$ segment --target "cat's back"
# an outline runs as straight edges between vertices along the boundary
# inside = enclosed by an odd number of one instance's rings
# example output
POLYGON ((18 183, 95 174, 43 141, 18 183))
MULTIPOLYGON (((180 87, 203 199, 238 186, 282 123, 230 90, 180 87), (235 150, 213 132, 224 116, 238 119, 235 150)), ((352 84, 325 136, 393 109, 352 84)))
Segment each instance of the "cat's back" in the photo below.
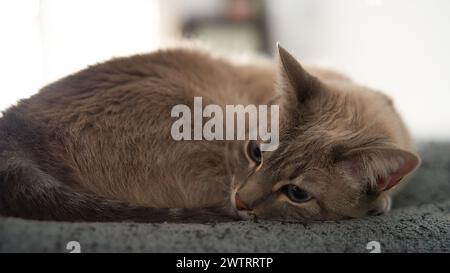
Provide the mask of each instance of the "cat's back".
POLYGON ((124 93, 133 88, 138 89, 143 89, 143 87, 157 86, 161 88, 150 88, 145 91, 154 93, 162 89, 161 93, 167 92, 171 88, 186 92, 195 92, 199 88, 204 87, 214 82, 222 82, 232 69, 229 64, 219 59, 214 59, 206 53, 196 50, 172 49, 170 50, 161 50, 153 53, 113 59, 90 67, 55 82, 45 87, 36 95, 29 100, 23 101, 24 106, 40 105, 38 107, 65 105, 76 99, 99 96, 100 94, 111 93, 118 89, 124 93))
POLYGON ((257 102, 263 97, 272 96, 274 75, 271 66, 237 65, 224 58, 213 56, 207 51, 197 49, 173 48, 175 49, 160 50, 153 53, 113 59, 109 61, 95 65, 53 83, 43 88, 38 94, 27 100, 22 101, 20 107, 30 109, 35 115, 51 122, 52 114, 56 112, 78 110, 80 103, 87 105, 92 102, 117 103, 116 99, 127 99, 131 104, 133 96, 137 96, 141 99, 146 96, 154 96, 153 102, 158 105, 168 98, 178 104, 190 104, 194 96, 202 96, 211 103, 222 104, 242 103, 246 98, 249 102, 257 102), (72 108, 77 105, 77 109, 72 108))

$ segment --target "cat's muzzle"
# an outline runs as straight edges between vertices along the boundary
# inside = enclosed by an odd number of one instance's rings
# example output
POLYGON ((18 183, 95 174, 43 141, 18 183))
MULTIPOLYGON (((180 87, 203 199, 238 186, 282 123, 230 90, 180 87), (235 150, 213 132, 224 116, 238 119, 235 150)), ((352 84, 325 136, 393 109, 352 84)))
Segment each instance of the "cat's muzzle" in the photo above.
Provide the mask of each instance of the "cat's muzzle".
POLYGON ((255 218, 256 216, 254 212, 248 208, 248 207, 239 197, 236 190, 235 189, 231 195, 231 204, 234 210, 238 216, 239 217, 244 220, 250 220, 255 218))

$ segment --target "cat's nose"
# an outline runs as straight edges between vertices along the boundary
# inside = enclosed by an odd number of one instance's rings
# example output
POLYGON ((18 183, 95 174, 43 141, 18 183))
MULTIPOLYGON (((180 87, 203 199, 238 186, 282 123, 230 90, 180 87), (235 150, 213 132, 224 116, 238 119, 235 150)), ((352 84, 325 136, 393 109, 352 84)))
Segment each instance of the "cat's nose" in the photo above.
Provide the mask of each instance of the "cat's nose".
POLYGON ((248 206, 241 200, 238 194, 235 195, 235 199, 236 209, 239 210, 249 210, 248 206))

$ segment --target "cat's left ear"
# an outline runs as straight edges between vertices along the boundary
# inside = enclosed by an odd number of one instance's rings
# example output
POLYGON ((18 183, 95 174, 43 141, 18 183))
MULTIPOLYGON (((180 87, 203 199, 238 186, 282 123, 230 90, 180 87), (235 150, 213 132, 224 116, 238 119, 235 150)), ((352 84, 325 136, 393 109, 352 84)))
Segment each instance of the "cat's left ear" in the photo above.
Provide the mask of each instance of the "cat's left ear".
POLYGON ((284 107, 292 108, 293 111, 319 91, 320 81, 305 70, 295 58, 277 42, 277 49, 278 75, 277 83, 282 92, 281 96, 282 98, 282 103, 284 107))
POLYGON ((353 174, 357 176, 360 181, 365 181, 369 183, 372 190, 379 192, 387 191, 400 183, 407 176, 414 172, 420 164, 420 157, 414 153, 402 149, 394 148, 380 148, 361 151, 358 156, 352 156, 351 160, 347 161, 346 165, 350 168, 353 174))
POLYGON ((390 149, 380 153, 386 158, 380 160, 387 160, 383 163, 389 165, 386 168, 386 173, 382 173, 376 180, 377 188, 380 191, 386 191, 392 188, 401 182, 403 178, 407 176, 417 169, 420 163, 420 158, 415 154, 408 151, 403 150, 399 149, 390 149))

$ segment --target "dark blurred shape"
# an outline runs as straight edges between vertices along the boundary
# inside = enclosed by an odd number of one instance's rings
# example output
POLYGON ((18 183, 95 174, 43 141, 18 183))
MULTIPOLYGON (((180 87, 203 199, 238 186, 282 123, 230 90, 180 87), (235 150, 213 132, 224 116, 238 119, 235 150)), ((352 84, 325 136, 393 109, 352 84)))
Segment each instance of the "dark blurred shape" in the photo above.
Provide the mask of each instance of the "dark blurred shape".
POLYGON ((182 33, 185 38, 193 38, 202 41, 211 46, 228 51, 268 53, 270 49, 269 42, 265 1, 251 0, 215 0, 221 2, 222 5, 217 5, 223 8, 217 12, 213 12, 206 14, 197 14, 186 17, 182 23, 182 33))

